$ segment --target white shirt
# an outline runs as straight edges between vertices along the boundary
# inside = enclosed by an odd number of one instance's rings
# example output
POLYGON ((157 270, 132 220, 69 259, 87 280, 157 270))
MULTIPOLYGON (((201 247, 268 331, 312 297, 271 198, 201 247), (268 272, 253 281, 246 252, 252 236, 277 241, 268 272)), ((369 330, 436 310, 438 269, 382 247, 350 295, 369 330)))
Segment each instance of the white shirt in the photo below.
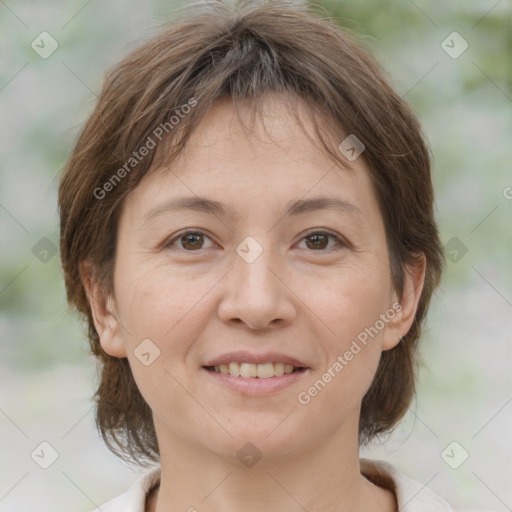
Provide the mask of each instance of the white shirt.
MULTIPOLYGON (((399 512, 453 512, 452 507, 444 500, 421 483, 411 479, 399 471, 392 465, 386 462, 366 459, 361 459, 361 471, 368 479, 377 485, 391 489, 396 494, 399 512)), ((146 497, 150 490, 157 485, 160 480, 160 465, 142 475, 122 494, 91 512, 145 512, 146 497)))

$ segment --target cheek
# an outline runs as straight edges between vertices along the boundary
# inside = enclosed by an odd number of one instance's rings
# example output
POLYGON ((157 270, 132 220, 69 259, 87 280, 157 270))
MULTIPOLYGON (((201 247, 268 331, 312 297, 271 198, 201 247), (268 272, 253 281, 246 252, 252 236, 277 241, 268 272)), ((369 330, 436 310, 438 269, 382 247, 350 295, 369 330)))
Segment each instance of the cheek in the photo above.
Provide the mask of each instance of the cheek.
POLYGON ((130 275, 130 279, 118 278, 119 302, 119 312, 124 325, 123 336, 128 349, 128 357, 135 381, 142 395, 154 412, 170 410, 173 415, 186 418, 191 404, 184 398, 182 385, 188 385, 183 374, 184 364, 193 340, 198 337, 207 319, 208 302, 202 299, 212 285, 174 270, 170 272, 169 268, 148 267, 141 263, 132 265, 129 273, 119 273, 120 277, 130 275), (150 353, 149 357, 144 360, 143 353, 150 353))
POLYGON ((144 339, 149 338, 164 351, 172 348, 173 359, 184 355, 191 339, 203 328, 209 317, 208 291, 212 289, 219 278, 208 274, 201 277, 196 274, 181 271, 178 266, 173 268, 168 265, 150 265, 140 262, 130 265, 130 270, 122 273, 122 266, 119 267, 119 278, 116 284, 119 295, 118 300, 120 317, 127 330, 123 335, 130 346, 134 347, 144 339))
POLYGON ((355 265, 338 270, 331 271, 322 278, 302 280, 303 286, 301 296, 306 298, 305 302, 320 320, 316 323, 322 324, 326 327, 329 351, 341 349, 361 332, 373 325, 389 307, 389 301, 391 294, 391 285, 389 273, 383 264, 377 262, 373 264, 355 265))
POLYGON ((389 275, 381 264, 368 265, 360 269, 356 268, 346 269, 342 272, 332 273, 328 281, 320 282, 309 290, 307 304, 319 319, 315 322, 318 327, 316 337, 323 355, 321 364, 314 376, 311 392, 306 391, 305 402, 310 397, 319 402, 328 402, 341 410, 349 406, 358 404, 370 385, 378 365, 382 349, 381 345, 385 326, 381 316, 388 311, 390 286, 389 275))

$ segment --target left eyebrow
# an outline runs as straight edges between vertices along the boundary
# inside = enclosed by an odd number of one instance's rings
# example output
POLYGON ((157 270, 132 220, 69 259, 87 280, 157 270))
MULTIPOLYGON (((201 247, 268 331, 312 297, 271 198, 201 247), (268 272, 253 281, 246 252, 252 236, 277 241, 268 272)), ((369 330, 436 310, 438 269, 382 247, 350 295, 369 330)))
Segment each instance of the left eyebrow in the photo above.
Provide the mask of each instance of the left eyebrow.
MULTIPOLYGON (((144 215, 141 228, 155 218, 166 213, 184 210, 188 210, 208 213, 221 217, 234 217, 238 214, 231 209, 224 206, 220 202, 196 196, 177 198, 166 202, 153 208, 144 215)), ((320 196, 315 198, 292 201, 287 204, 286 215, 294 216, 303 215, 315 211, 327 209, 340 211, 359 218, 360 220, 364 220, 364 215, 360 208, 354 204, 343 199, 335 197, 320 196)))
POLYGON ((183 197, 174 199, 163 203, 150 210, 144 215, 141 228, 155 218, 166 213, 184 210, 203 212, 209 213, 221 217, 233 217, 235 212, 225 207, 219 202, 196 196, 189 197, 183 197))

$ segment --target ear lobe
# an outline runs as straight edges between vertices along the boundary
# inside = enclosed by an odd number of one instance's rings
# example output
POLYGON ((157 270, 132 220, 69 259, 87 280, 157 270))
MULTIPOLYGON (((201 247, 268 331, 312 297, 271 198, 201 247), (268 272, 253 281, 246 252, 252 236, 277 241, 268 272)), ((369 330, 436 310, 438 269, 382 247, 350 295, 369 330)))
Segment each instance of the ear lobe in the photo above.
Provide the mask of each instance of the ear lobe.
POLYGON ((415 318, 420 298, 423 290, 426 270, 426 258, 422 253, 413 264, 408 266, 405 273, 404 287, 402 295, 399 299, 394 293, 395 304, 399 302, 401 307, 397 312, 393 319, 387 324, 383 339, 382 350, 389 350, 395 347, 411 328, 415 318))
POLYGON ((105 295, 95 275, 94 268, 90 263, 85 261, 80 263, 80 276, 87 295, 95 327, 99 337, 102 348, 108 354, 112 356, 122 358, 127 356, 126 349, 122 336, 122 332, 120 324, 118 320, 113 297, 105 295))

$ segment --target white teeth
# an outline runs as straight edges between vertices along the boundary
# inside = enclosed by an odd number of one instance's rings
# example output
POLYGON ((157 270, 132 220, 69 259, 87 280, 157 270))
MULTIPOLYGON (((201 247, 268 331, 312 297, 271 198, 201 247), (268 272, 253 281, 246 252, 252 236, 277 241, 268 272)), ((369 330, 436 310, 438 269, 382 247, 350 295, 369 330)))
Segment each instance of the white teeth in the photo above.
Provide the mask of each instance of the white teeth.
POLYGON ((239 363, 235 362, 231 363, 229 363, 228 368, 228 373, 233 376, 240 376, 240 367, 239 363))
POLYGON ((284 374, 284 364, 282 363, 275 363, 274 366, 274 372, 276 376, 280 376, 284 374))
POLYGON ((264 364, 252 365, 257 367, 257 377, 260 378, 269 378, 274 376, 274 365, 271 363, 266 363, 264 364))
POLYGON ((294 369, 293 365, 291 365, 280 363, 272 363, 270 362, 261 364, 243 363, 232 362, 228 364, 223 364, 214 366, 214 371, 218 373, 227 374, 244 378, 253 378, 257 377, 263 379, 292 373, 294 369))
POLYGON ((242 363, 240 366, 240 376, 245 378, 252 377, 257 377, 258 375, 258 365, 246 363, 242 363))

